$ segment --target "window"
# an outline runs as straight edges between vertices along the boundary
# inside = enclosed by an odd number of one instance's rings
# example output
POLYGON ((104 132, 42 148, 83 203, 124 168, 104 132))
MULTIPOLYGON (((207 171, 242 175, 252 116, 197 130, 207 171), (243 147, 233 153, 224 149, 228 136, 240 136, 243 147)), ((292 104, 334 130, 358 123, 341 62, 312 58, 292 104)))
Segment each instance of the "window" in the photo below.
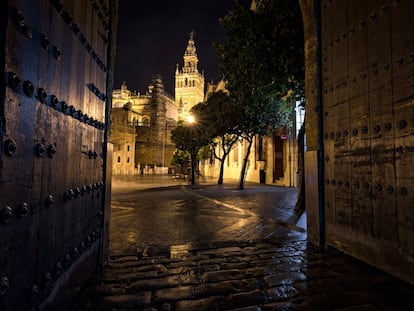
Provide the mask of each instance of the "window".
MULTIPOLYGON (((130 145, 127 145, 127 151, 130 151, 130 145)), ((129 161, 128 160, 128 162, 129 162, 129 161)))
POLYGON ((119 164, 121 161, 121 157, 119 155, 117 161, 119 164))
POLYGON ((130 163, 130 157, 127 157, 127 163, 130 163))

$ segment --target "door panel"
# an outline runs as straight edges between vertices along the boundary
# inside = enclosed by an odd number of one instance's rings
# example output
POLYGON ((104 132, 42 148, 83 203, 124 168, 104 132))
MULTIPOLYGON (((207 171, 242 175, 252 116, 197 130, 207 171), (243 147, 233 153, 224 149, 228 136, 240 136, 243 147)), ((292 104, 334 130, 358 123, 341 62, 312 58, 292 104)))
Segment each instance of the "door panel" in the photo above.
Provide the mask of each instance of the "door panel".
POLYGON ((411 15, 414 8, 414 2, 365 0, 361 1, 331 1, 322 3, 321 13, 322 33, 322 57, 324 121, 324 145, 325 159, 324 163, 326 231, 327 244, 338 248, 414 284, 414 265, 410 259, 413 255, 414 236, 412 230, 412 215, 414 170, 412 165, 414 158, 414 104, 412 98, 414 87, 414 63, 412 59, 414 40, 412 33, 414 21, 411 15), (349 137, 343 137, 344 130, 348 131, 349 137), (341 12, 341 17, 336 16, 341 12))
POLYGON ((108 36, 107 11, 110 1, 34 1, 10 0, 5 6, 6 27, 1 45, 4 50, 4 74, 6 81, 0 112, 0 137, 2 146, 0 157, 0 278, 1 285, 0 310, 22 310, 35 309, 42 304, 51 305, 51 300, 61 292, 68 298, 71 290, 64 282, 70 283, 72 273, 90 257, 95 263, 86 267, 80 279, 85 280, 94 269, 99 260, 104 204, 103 192, 104 182, 104 139, 106 127, 105 112, 108 43, 104 37, 108 36))

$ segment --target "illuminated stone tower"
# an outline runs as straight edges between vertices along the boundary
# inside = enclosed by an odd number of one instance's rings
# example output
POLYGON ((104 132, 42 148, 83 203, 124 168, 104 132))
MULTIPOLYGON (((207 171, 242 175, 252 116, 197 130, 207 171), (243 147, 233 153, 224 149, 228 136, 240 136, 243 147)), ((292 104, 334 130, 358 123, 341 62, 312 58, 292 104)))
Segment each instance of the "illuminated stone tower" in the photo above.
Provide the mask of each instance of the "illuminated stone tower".
POLYGON ((183 119, 187 118, 190 109, 195 105, 204 101, 204 88, 205 84, 204 77, 204 73, 200 73, 197 67, 198 61, 194 39, 195 31, 191 31, 187 47, 183 56, 184 64, 182 70, 179 70, 179 65, 177 65, 175 76, 175 100, 179 107, 179 119, 183 119))

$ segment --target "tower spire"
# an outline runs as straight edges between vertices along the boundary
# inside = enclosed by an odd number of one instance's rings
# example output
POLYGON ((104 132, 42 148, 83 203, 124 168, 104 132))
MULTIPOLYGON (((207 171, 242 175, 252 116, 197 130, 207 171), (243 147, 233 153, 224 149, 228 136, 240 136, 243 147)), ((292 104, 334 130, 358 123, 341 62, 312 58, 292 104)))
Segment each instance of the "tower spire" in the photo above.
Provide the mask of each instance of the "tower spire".
POLYGON ((176 69, 176 82, 175 93, 176 103, 180 102, 182 107, 180 119, 184 119, 193 105, 203 101, 204 97, 204 74, 201 74, 198 69, 198 58, 194 38, 196 33, 193 29, 189 34, 188 43, 184 53, 183 60, 184 60, 182 70, 179 70, 178 65, 176 69))
POLYGON ((198 61, 194 39, 195 35, 195 31, 193 30, 189 33, 189 37, 188 44, 186 50, 184 54, 184 66, 190 62, 192 66, 196 69, 198 61))

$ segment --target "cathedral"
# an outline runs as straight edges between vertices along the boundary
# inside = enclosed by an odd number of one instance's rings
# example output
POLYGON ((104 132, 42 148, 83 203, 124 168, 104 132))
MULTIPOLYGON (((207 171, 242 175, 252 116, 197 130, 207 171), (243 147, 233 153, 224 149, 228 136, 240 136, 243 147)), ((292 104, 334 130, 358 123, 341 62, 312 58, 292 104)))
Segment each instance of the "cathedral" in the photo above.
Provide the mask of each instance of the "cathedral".
POLYGON ((194 38, 194 32, 191 32, 183 58, 183 66, 180 70, 178 63, 175 74, 175 98, 166 92, 160 76, 154 76, 146 92, 142 94, 128 89, 126 82, 123 82, 120 89, 115 89, 113 93, 111 129, 110 140, 113 145, 113 175, 154 174, 165 174, 170 172, 172 156, 175 150, 175 144, 170 140, 171 132, 179 120, 185 120, 188 116, 191 108, 204 100, 204 91, 205 87, 204 74, 198 70, 198 58, 194 38))

